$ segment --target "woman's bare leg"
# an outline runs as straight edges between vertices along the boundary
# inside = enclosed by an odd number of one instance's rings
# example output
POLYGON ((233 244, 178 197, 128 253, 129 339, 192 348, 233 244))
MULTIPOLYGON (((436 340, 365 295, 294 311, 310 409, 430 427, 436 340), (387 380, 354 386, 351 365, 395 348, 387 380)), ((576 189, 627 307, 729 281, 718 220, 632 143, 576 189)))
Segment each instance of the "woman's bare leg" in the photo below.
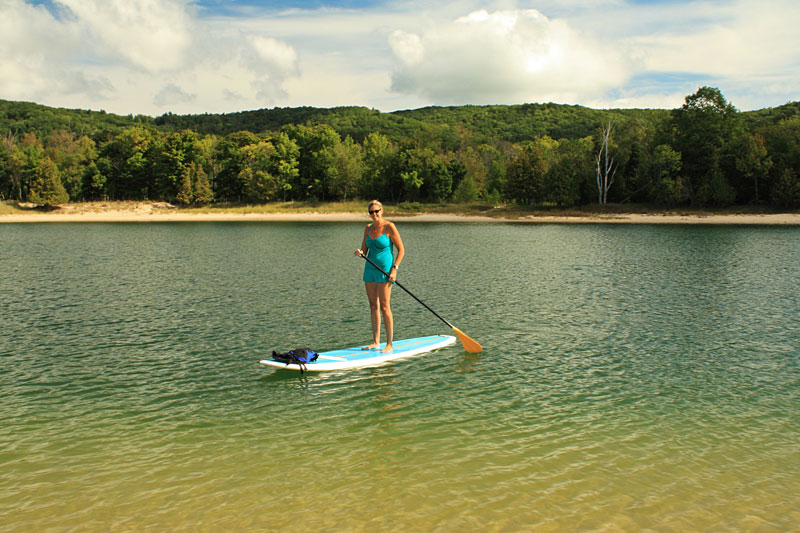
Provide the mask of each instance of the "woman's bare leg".
POLYGON ((375 283, 378 287, 378 298, 380 306, 380 312, 383 317, 387 338, 386 347, 381 351, 385 353, 393 351, 393 347, 392 343, 393 339, 393 316, 390 305, 390 302, 392 283, 388 282, 386 283, 375 283))
POLYGON ((370 282, 365 282, 366 290, 369 302, 372 327, 373 343, 362 348, 365 349, 374 349, 379 347, 380 343, 380 327, 381 319, 379 301, 379 285, 384 285, 382 284, 370 282))

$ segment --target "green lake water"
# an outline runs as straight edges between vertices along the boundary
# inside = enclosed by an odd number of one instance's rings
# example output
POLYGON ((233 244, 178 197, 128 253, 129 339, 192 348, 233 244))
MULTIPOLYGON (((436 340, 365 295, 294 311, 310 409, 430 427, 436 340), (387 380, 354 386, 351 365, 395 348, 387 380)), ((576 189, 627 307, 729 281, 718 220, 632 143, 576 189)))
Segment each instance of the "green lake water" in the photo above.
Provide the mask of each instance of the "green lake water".
MULTIPOLYGON (((405 223, 397 221, 408 252, 398 278, 409 290, 485 347, 481 354, 468 354, 458 345, 377 368, 301 376, 257 364, 272 352, 307 345, 321 351, 369 342, 370 328, 360 260, 353 256, 364 225, 351 223, 1 224, 0 236, 0 531, 570 531, 775 531, 800 530, 800 229, 777 227, 405 223)), ((396 339, 449 332, 449 328, 397 287, 393 293, 396 339)))

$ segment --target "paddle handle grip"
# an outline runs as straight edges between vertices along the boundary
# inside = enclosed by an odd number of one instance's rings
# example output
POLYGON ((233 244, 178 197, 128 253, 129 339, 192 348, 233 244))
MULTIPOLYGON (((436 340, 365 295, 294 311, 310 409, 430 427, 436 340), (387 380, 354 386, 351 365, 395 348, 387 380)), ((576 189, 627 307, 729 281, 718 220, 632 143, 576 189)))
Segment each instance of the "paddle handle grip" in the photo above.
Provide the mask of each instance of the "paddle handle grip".
MULTIPOLYGON (((401 284, 396 281, 394 283, 411 296, 433 314, 452 329, 455 327, 443 318, 426 304, 417 297, 401 284)), ((363 252, 360 256, 377 269, 388 278, 390 275, 374 262, 368 258, 363 252)))

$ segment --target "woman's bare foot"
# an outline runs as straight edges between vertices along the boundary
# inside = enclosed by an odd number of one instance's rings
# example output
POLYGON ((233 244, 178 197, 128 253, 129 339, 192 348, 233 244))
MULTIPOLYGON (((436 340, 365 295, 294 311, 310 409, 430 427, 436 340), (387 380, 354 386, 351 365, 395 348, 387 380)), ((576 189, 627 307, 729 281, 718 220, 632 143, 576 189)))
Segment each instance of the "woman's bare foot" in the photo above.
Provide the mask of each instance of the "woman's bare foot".
POLYGON ((369 345, 362 347, 362 350, 372 350, 376 349, 380 346, 379 343, 373 343, 369 345))
POLYGON ((382 349, 382 353, 388 353, 393 351, 393 347, 392 345, 387 343, 387 345, 382 349))

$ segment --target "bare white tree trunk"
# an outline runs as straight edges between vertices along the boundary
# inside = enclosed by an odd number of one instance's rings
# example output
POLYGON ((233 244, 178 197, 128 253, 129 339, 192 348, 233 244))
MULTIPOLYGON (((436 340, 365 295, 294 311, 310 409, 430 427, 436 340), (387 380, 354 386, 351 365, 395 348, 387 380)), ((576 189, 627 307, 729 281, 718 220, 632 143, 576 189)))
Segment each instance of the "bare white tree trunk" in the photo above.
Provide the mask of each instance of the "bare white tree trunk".
POLYGON ((610 118, 607 125, 601 124, 602 136, 602 141, 600 149, 596 157, 596 175, 598 191, 598 202, 602 205, 607 203, 607 193, 613 183, 616 167, 614 159, 608 157, 608 146, 613 124, 610 118))

